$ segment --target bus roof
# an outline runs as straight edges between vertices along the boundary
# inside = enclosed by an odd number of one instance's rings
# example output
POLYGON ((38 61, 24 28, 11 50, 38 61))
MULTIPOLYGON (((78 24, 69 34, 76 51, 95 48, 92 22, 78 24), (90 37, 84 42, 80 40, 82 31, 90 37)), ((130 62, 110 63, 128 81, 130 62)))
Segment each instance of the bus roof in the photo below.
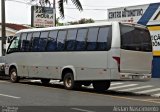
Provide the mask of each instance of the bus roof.
MULTIPOLYGON (((43 31, 56 30, 63 29, 61 30, 66 29, 79 28, 83 28, 91 26, 99 26, 112 25, 113 22, 105 22, 101 23, 94 23, 82 24, 74 25, 62 26, 52 27, 44 28, 40 28, 26 29, 18 31, 17 33, 26 32, 30 32, 43 31)), ((117 23, 119 22, 115 22, 113 23, 117 23)))
MULTIPOLYGON (((93 23, 83 24, 73 25, 61 26, 53 27, 43 28, 39 28, 25 29, 19 31, 16 33, 29 32, 44 31, 58 30, 61 29, 61 30, 65 29, 80 28, 90 27, 99 26, 112 25, 114 23, 119 23, 126 24, 130 25, 128 24, 132 25, 136 25, 133 23, 126 23, 115 21, 107 21, 109 22, 97 23, 93 23)), ((138 25, 142 27, 144 25, 138 25)))

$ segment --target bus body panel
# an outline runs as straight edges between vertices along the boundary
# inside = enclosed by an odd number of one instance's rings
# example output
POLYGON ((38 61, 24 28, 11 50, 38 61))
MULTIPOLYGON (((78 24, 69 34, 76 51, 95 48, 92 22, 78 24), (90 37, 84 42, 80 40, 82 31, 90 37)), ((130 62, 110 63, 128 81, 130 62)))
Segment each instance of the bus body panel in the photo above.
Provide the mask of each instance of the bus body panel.
POLYGON ((128 73, 135 73, 139 74, 137 73, 141 74, 139 73, 149 74, 151 73, 151 69, 152 63, 151 65, 152 57, 152 53, 150 52, 145 52, 133 51, 129 51, 121 49, 121 72, 128 73))
POLYGON ((119 23, 115 22, 117 23, 112 23, 112 37, 111 41, 112 39, 111 50, 116 48, 120 48, 121 39, 120 36, 121 36, 120 33, 120 27, 119 23))
MULTIPOLYGON (((75 80, 94 80, 99 79, 101 80, 106 79, 110 79, 110 77, 107 65, 107 52, 103 51, 99 51, 101 52, 88 52, 90 53, 82 52, 42 52, 44 53, 39 52, 33 53, 29 52, 23 53, 14 53, 10 54, 13 55, 10 57, 14 57, 14 61, 19 65, 17 65, 19 76, 38 78, 39 77, 44 78, 61 79, 61 73, 62 69, 67 68, 67 65, 69 69, 71 64, 75 69, 75 80), (54 59, 51 58, 53 57, 54 59), (28 73, 27 71, 28 69, 28 73)), ((7 58, 11 60, 9 60, 7 60, 7 64, 8 63, 12 62, 12 59, 9 58, 8 55, 7 58)))
POLYGON ((76 70, 77 80, 99 80, 110 79, 110 74, 108 70, 108 64, 107 66, 108 60, 107 62, 108 52, 104 51, 95 52, 89 51, 91 52, 78 52, 73 53, 72 57, 73 65, 75 66, 76 70))
POLYGON ((108 66, 110 70, 110 76, 111 80, 115 80, 119 79, 118 80, 120 79, 120 75, 119 74, 117 62, 113 57, 119 57, 120 59, 120 39, 121 41, 120 36, 120 30, 119 23, 112 23, 112 41, 111 48, 108 52, 108 66))
POLYGON ((120 59, 120 49, 118 48, 112 48, 108 53, 108 66, 110 70, 111 76, 110 74, 111 78, 111 79, 115 80, 116 79, 120 79, 120 77, 118 69, 118 65, 117 61, 112 57, 119 57, 120 59))

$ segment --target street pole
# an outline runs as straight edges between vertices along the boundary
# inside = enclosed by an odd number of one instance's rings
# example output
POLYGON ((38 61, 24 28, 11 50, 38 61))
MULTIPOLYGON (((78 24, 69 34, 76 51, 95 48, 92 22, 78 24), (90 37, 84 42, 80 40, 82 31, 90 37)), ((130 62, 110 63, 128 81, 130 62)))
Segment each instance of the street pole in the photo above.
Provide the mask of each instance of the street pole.
POLYGON ((54 21, 52 22, 54 22, 54 26, 56 26, 56 9, 55 0, 53 0, 53 13, 54 19, 53 17, 54 21))
POLYGON ((1 0, 2 2, 1 3, 2 17, 1 16, 2 20, 1 19, 2 22, 2 26, 1 24, 2 28, 2 32, 1 35, 2 33, 1 42, 1 52, 3 57, 5 54, 4 47, 6 34, 5 25, 5 0, 1 0))

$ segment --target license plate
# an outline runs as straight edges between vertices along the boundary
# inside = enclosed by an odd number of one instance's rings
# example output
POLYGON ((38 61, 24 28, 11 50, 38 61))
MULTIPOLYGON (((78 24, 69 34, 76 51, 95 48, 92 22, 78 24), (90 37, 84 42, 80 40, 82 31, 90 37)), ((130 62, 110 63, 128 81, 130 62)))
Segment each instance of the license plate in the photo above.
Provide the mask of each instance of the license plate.
POLYGON ((133 76, 132 75, 132 79, 140 79, 141 77, 137 75, 133 76))

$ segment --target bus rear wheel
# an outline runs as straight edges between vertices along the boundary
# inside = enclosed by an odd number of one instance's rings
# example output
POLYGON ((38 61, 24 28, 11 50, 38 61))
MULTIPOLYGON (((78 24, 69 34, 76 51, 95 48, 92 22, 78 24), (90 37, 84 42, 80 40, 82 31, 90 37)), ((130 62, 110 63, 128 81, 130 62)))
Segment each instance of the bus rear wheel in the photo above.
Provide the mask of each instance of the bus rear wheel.
POLYGON ((97 82, 93 82, 93 86, 96 91, 104 91, 108 89, 109 89, 110 85, 111 82, 109 81, 95 81, 97 82))
POLYGON ((9 73, 10 77, 10 81, 14 83, 15 83, 19 82, 19 78, 20 79, 17 74, 17 70, 14 68, 13 67, 10 71, 10 75, 9 73))

